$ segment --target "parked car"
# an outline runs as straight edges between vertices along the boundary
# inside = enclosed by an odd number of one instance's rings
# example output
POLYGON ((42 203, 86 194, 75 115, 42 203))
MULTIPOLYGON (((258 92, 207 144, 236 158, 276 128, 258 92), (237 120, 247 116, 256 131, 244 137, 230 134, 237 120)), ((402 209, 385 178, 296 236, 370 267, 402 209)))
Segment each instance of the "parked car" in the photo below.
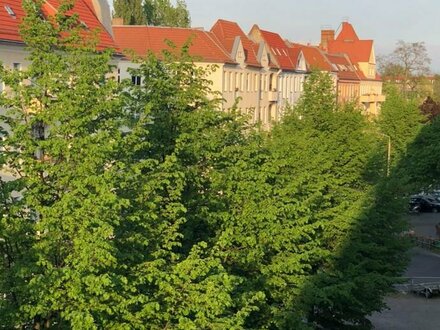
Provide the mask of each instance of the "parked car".
POLYGON ((432 196, 421 195, 417 195, 415 196, 411 196, 409 205, 410 209, 410 211, 419 212, 440 212, 440 201, 434 197, 432 196))

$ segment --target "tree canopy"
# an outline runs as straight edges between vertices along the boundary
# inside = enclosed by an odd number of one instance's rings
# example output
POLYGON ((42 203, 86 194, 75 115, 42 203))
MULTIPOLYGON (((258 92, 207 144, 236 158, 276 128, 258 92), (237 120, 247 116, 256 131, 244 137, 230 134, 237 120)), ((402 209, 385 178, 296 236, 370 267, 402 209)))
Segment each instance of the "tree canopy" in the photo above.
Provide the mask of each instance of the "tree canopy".
POLYGON ((122 18, 125 25, 145 25, 148 21, 145 15, 144 10, 143 0, 114 0, 113 7, 114 5, 114 10, 113 17, 122 18))
POLYGON ((401 90, 405 95, 414 96, 426 97, 430 92, 429 82, 425 78, 430 72, 430 68, 431 60, 428 55, 426 47, 424 42, 407 42, 400 40, 396 43, 396 47, 390 55, 379 57, 379 70, 383 77, 393 83, 397 81, 401 90))
POLYGON ((148 24, 158 26, 190 27, 190 15, 184 0, 177 0, 175 6, 168 0, 145 0, 144 7, 144 12, 147 19, 148 24))
POLYGON ((114 0, 114 11, 113 16, 123 18, 124 24, 129 25, 146 25, 144 24, 158 26, 190 27, 190 15, 184 0, 177 0, 175 6, 168 0, 128 0, 114 0))
POLYGON ((28 15, 21 30, 29 50, 30 67, 21 71, 1 67, 0 77, 10 91, 0 95, 0 106, 7 111, 3 116, 0 163, 16 178, 8 182, 0 180, 0 324, 5 328, 118 329, 294 329, 370 327, 366 316, 384 307, 383 298, 405 266, 405 243, 398 234, 403 230, 394 184, 384 176, 384 146, 372 127, 354 106, 338 107, 332 81, 327 74, 315 72, 308 77, 301 100, 270 133, 248 124, 248 117, 233 109, 228 113, 219 111, 220 96, 211 91, 209 75, 217 66, 197 67, 184 46, 179 57, 166 50, 160 60, 152 55, 142 60, 132 74, 141 77, 142 84, 137 86, 128 81, 118 84, 112 78, 111 53, 96 51, 92 32, 89 37, 75 14, 70 16, 71 2, 64 2, 53 22, 48 22, 30 2, 25 2, 28 15))

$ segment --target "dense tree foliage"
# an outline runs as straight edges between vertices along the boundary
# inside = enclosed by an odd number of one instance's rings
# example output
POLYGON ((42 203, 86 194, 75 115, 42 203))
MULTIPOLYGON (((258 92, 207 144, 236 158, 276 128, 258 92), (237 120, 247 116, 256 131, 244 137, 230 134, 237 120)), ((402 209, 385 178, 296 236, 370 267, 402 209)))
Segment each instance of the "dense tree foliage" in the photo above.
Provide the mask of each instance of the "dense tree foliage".
POLYGON ((124 24, 129 25, 146 25, 144 24, 158 26, 190 27, 190 15, 184 0, 178 0, 174 6, 170 0, 128 0, 115 0, 113 17, 123 18, 124 24))
POLYGON ((0 268, 0 323, 3 328, 142 329, 293 329, 368 327, 367 315, 384 307, 382 299, 404 266, 404 243, 397 234, 402 230, 391 177, 383 182, 384 145, 365 118, 352 106, 338 108, 330 76, 314 72, 306 82, 302 99, 271 132, 262 132, 248 123, 248 118, 233 110, 228 113, 218 111, 219 96, 210 91, 209 73, 217 68, 194 66, 185 46, 177 57, 175 51, 166 51, 160 59, 148 55, 132 73, 142 78, 142 85, 118 84, 111 77, 110 52, 95 52, 93 33, 88 38, 76 16, 65 14, 72 6, 64 3, 52 22, 43 19, 31 2, 25 2, 29 14, 24 23, 23 34, 30 51, 30 67, 23 71, 1 69, 0 77, 10 89, 0 97, 0 106, 8 111, 3 118, 1 164, 14 175, 15 180, 0 183, 0 246, 2 257, 0 268))
POLYGON ((410 97, 418 96, 423 98, 432 93, 432 89, 429 82, 426 77, 430 72, 430 68, 431 60, 428 55, 425 44, 424 42, 415 42, 411 43, 400 40, 396 43, 396 47, 392 53, 386 56, 379 57, 378 63, 379 65, 379 70, 385 80, 392 84, 398 82, 397 84, 403 94, 410 97))
POLYGON ((439 114, 440 116, 440 104, 437 102, 432 98, 428 96, 425 100, 420 107, 421 113, 426 117, 426 121, 433 121, 439 114))
POLYGON ((380 114, 377 121, 381 133, 385 135, 384 137, 388 139, 389 136, 391 147, 391 153, 390 157, 391 165, 394 166, 407 154, 407 147, 415 138, 418 134, 422 125, 424 118, 420 113, 419 104, 416 99, 409 99, 404 97, 395 86, 389 86, 386 91, 387 97, 385 102, 383 103, 380 114))
POLYGON ((123 19, 124 24, 129 25, 145 25, 148 21, 145 15, 143 8, 143 0, 114 0, 113 7, 114 5, 114 11, 113 16, 119 18, 123 19))
POLYGON ((184 0, 177 0, 175 6, 168 0, 146 0, 144 4, 144 11, 148 24, 158 26, 190 27, 190 15, 184 0))

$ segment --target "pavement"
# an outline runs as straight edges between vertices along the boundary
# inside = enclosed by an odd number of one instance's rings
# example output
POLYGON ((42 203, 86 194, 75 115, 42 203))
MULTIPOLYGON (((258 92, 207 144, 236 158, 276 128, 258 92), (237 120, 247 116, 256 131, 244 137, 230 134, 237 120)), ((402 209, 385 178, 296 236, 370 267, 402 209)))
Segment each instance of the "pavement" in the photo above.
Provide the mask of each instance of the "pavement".
POLYGON ((390 309, 373 315, 370 319, 373 323, 374 329, 379 330, 436 330, 440 329, 440 297, 436 297, 428 299, 421 296, 416 296, 412 294, 406 295, 399 295, 388 297, 386 302, 390 309))
MULTIPOLYGON (((390 296, 385 300, 390 309, 372 315, 369 319, 373 322, 374 329, 381 330, 436 330, 440 329, 440 296, 435 297, 428 299, 424 297, 409 293, 410 294, 397 294, 390 296)), ((413 248, 411 251, 411 261, 404 275, 416 283, 440 282, 440 255, 420 248, 413 248)), ((423 213, 410 216, 409 221, 416 234, 434 238, 438 238, 435 227, 440 221, 440 213, 423 213)))
POLYGON ((408 220, 409 220, 410 225, 416 234, 427 237, 436 238, 440 238, 436 233, 435 225, 440 223, 440 213, 420 213, 418 214, 409 216, 408 220))

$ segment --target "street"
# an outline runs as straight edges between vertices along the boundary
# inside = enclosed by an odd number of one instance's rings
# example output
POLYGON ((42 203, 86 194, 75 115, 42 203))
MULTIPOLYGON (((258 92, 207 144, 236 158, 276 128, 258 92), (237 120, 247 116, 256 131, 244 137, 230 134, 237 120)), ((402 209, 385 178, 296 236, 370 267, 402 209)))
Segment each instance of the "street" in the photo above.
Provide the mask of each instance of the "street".
MULTIPOLYGON (((370 318, 376 330, 432 330, 440 328, 440 297, 434 297, 429 299, 411 294, 397 294, 387 298, 386 302, 390 309, 382 312, 373 314, 370 318)), ((406 271, 404 276, 417 283, 440 282, 440 255, 431 252, 420 248, 413 248, 411 252, 411 261, 406 271)), ((435 238, 436 234, 435 225, 440 222, 440 213, 420 213, 422 214, 410 216, 409 220, 412 227, 416 234, 435 238)))

